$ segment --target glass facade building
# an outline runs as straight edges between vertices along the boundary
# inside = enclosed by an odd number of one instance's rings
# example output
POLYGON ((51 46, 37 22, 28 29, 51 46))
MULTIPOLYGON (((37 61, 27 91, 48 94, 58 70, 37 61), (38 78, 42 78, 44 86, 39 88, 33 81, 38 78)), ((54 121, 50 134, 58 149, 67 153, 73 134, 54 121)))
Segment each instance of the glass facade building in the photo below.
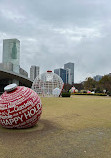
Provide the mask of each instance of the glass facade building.
POLYGON ((59 69, 55 69, 54 72, 55 73, 60 76, 65 84, 69 82, 68 81, 69 75, 68 77, 69 74, 67 70, 60 68, 59 69))
POLYGON ((4 40, 3 41, 3 61, 1 62, 6 63, 12 63, 13 65, 13 71, 17 73, 19 73, 20 61, 20 41, 17 39, 6 39, 4 40))
POLYGON ((71 84, 75 83, 74 82, 74 63, 69 62, 69 63, 64 64, 64 69, 70 69, 70 74, 71 84))

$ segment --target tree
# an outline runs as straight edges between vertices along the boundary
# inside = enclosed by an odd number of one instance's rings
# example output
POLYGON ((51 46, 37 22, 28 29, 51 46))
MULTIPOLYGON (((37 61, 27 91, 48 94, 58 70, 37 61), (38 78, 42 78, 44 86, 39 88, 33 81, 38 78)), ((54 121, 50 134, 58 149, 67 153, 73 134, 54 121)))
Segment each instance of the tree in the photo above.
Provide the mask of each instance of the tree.
POLYGON ((83 90, 84 87, 82 83, 76 83, 78 84, 74 84, 74 86, 77 90, 81 91, 79 90, 83 90))
POLYGON ((92 90, 91 91, 95 89, 97 85, 97 83, 93 78, 89 77, 88 79, 87 77, 85 82, 84 80, 84 89, 88 90, 92 90))
POLYGON ((105 89, 105 90, 110 92, 111 94, 111 76, 107 75, 103 76, 101 80, 99 82, 99 86, 102 91, 105 89))
POLYGON ((69 91, 71 89, 72 85, 68 84, 64 84, 64 89, 65 91, 69 91))

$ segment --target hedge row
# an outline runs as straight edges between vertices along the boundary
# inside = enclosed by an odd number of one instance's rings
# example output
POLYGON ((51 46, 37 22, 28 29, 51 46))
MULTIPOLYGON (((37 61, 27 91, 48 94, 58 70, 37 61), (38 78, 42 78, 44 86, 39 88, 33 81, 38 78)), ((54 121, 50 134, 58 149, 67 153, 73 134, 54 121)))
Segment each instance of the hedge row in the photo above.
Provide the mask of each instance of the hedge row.
POLYGON ((64 92, 63 94, 62 92, 62 97, 70 97, 71 95, 72 94, 68 92, 64 92))
POLYGON ((96 96, 107 96, 107 94, 101 93, 93 93, 95 94, 89 93, 74 93, 71 95, 89 95, 93 96, 91 95, 96 96))

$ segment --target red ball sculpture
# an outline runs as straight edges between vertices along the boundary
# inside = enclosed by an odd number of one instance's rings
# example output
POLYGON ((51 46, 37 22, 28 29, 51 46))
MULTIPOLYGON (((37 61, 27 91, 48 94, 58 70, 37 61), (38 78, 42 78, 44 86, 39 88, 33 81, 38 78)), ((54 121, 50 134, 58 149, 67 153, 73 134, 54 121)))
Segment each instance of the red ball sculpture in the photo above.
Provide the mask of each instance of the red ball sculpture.
POLYGON ((36 124, 40 117, 42 112, 42 106, 41 101, 39 97, 36 92, 35 92, 29 88, 21 86, 17 86, 16 84, 12 84, 10 85, 9 85, 4 88, 5 92, 1 95, 0 100, 0 123, 3 127, 8 128, 26 128, 34 126, 36 124))

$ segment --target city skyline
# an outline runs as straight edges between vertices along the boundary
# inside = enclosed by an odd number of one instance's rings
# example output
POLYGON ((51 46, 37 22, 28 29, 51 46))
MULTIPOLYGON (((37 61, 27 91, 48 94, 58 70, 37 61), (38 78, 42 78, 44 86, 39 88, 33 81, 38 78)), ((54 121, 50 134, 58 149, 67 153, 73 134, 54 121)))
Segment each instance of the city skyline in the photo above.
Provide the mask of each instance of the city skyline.
MULTIPOLYGON (((21 69, 19 64, 20 62, 20 41, 17 39, 11 38, 13 39, 3 39, 3 50, 2 61, 4 65, 4 66, 2 66, 2 62, 1 65, 1 67, 3 67, 6 69, 9 71, 10 71, 10 69, 14 69, 12 70, 11 70, 24 75, 28 77, 34 81, 34 80, 40 73, 40 67, 36 65, 31 65, 30 69, 29 74, 24 70, 22 68, 21 69), (14 67, 13 63, 14 65, 15 63, 15 69, 14 67), (19 42, 19 45, 16 43, 19 42), (16 65, 18 65, 18 69, 17 67, 16 65), (16 61, 17 59, 17 63, 16 61)), ((69 84, 74 83, 74 67, 75 63, 67 62, 69 63, 64 63, 64 67, 62 66, 63 67, 56 69, 50 71, 52 71, 59 75, 61 77, 65 84, 69 84), (64 71, 66 71, 66 76, 62 77, 60 74, 60 73, 54 71, 56 70, 60 70, 60 69, 64 71)), ((96 76, 88 76, 85 78, 91 77, 95 80, 99 81, 102 78, 102 76, 98 74, 94 75, 96 76), (100 76, 100 79, 99 78, 100 76)), ((105 75, 109 75, 110 73, 109 74, 105 74, 105 75)), ((49 68, 48 70, 50 70, 49 68)))
POLYGON ((107 74, 111 72, 111 62, 110 64, 111 52, 110 54, 111 47, 110 43, 111 37, 111 19, 110 21, 111 13, 111 8, 110 10, 111 2, 108 0, 93 0, 95 1, 88 0, 82 1, 84 0, 75 1, 77 0, 68 0, 70 1, 62 0, 60 1, 56 0, 52 2, 51 0, 43 1, 30 0, 18 1, 10 0, 10 4, 8 0, 1 0, 0 3, 0 62, 2 62, 2 40, 5 39, 18 38, 21 42, 21 51, 20 64, 29 74, 31 65, 38 65, 41 69, 41 73, 45 72, 49 69, 53 70, 64 65, 64 63, 70 62, 75 63, 75 83, 83 81, 86 77, 90 76, 101 75, 107 74))

